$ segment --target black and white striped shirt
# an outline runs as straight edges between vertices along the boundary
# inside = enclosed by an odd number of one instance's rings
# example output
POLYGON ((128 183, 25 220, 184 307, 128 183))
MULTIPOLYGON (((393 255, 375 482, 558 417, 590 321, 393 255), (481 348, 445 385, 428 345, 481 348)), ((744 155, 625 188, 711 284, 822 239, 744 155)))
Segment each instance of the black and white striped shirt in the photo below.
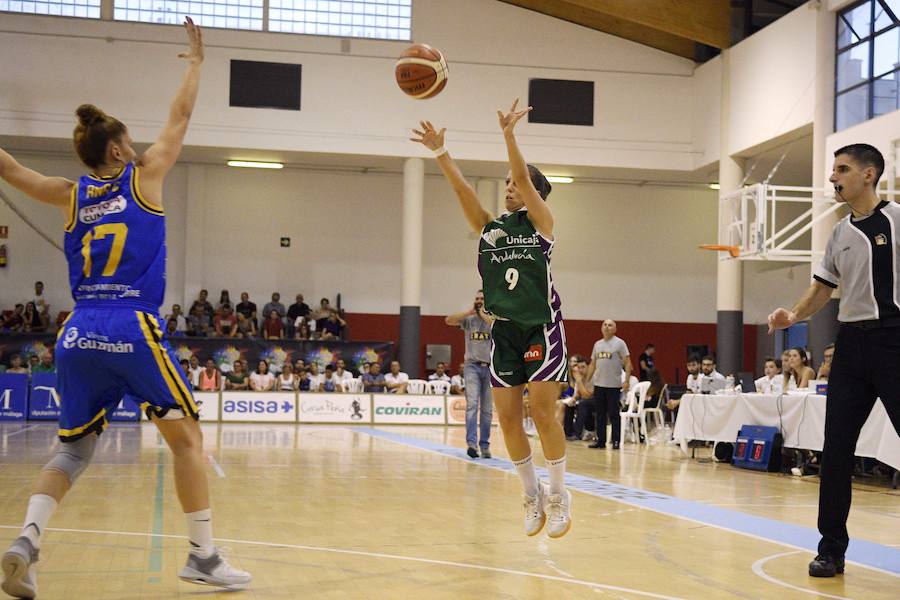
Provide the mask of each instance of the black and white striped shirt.
POLYGON ((849 215, 835 225, 821 264, 815 271, 813 279, 834 288, 842 284, 842 295, 840 299, 838 321, 851 322, 890 318, 900 318, 900 290, 897 285, 900 280, 900 241, 897 236, 900 231, 900 205, 893 202, 881 201, 871 214, 857 219, 849 215))

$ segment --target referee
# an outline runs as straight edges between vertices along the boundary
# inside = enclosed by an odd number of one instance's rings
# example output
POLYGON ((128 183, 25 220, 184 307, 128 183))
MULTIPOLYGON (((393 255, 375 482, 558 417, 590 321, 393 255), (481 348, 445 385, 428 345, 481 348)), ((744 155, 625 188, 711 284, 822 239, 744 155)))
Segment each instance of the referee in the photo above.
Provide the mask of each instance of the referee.
POLYGON ((849 541, 846 524, 851 503, 851 482, 856 444, 862 427, 869 415, 876 399, 880 397, 895 428, 900 435, 900 291, 897 284, 900 271, 900 240, 895 239, 895 232, 900 233, 900 205, 878 199, 875 189, 884 169, 884 157, 875 147, 865 144, 853 144, 836 150, 831 179, 838 201, 848 204, 852 213, 834 226, 821 264, 815 271, 812 284, 791 311, 780 308, 768 316, 769 332, 790 326, 813 315, 825 305, 838 284, 842 285, 838 319, 840 323, 827 394, 824 446, 820 475, 818 528, 822 536, 816 558, 809 565, 809 576, 832 577, 844 571, 844 557, 849 541))

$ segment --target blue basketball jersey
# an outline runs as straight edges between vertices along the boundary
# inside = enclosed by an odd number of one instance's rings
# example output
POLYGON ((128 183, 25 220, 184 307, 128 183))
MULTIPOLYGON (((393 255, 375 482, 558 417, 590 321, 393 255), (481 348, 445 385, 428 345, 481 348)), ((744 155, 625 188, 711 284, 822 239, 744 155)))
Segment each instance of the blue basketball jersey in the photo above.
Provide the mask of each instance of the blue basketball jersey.
POLYGON ((81 176, 73 190, 69 216, 65 229, 65 252, 69 267, 70 287, 77 306, 106 306, 138 309, 157 312, 163 301, 165 289, 165 221, 163 209, 146 201, 140 193, 140 169, 133 163, 129 163, 116 176, 104 178, 92 174, 81 176))

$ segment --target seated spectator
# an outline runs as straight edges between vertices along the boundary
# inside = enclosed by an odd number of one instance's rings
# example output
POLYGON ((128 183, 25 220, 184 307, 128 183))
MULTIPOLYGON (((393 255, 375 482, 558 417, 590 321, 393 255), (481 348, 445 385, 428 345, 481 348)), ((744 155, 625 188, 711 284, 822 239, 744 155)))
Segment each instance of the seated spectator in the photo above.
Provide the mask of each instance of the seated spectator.
POLYGON ((189 311, 189 314, 193 315, 195 310, 199 308, 201 312, 207 316, 211 321, 214 311, 213 306, 208 301, 208 290, 202 289, 199 293, 197 300, 194 301, 189 311))
POLYGON ((294 368, 295 374, 299 374, 299 372, 301 369, 305 371, 306 369, 305 361, 301 358, 298 358, 294 363, 294 368))
POLYGON ((53 356, 51 352, 47 351, 42 354, 37 365, 33 366, 31 370, 32 374, 37 373, 52 373, 56 372, 53 356))
POLYGON ((460 363, 459 367, 458 374, 451 377, 450 382, 451 384, 450 389, 450 393, 454 395, 464 395, 466 386, 464 374, 465 368, 465 363, 460 363))
POLYGON ((44 293, 44 285, 42 281, 37 281, 34 285, 34 296, 32 300, 38 313, 49 313, 50 304, 46 300, 44 293))
POLYGON ((13 312, 6 320, 6 328, 12 333, 22 332, 25 325, 24 312, 24 304, 15 304, 13 312))
POLYGON ((320 301, 320 306, 316 310, 312 312, 312 319, 316 321, 320 324, 329 316, 332 311, 332 307, 328 298, 322 298, 320 301))
POLYGON ((428 381, 441 381, 450 382, 451 378, 447 375, 446 370, 446 365, 443 361, 436 364, 436 371, 428 376, 428 381))
POLYGON ((401 371, 401 366, 399 361, 391 361, 390 368, 390 372, 385 375, 384 378, 388 393, 405 394, 407 390, 409 378, 407 374, 401 371))
POLYGON ((23 317, 24 324, 23 328, 23 332, 30 333, 40 333, 46 331, 46 327, 40 315, 35 306, 34 302, 29 301, 25 306, 23 317))
POLYGON ((783 379, 781 371, 775 358, 771 357, 766 357, 764 364, 764 375, 755 381, 755 388, 758 393, 769 394, 781 394, 783 390, 783 379))
POLYGON ((384 376, 380 372, 380 363, 376 362, 371 363, 366 363, 368 366, 368 370, 361 376, 364 392, 371 393, 384 393, 386 390, 386 381, 384 376))
POLYGON ((700 394, 700 362, 697 356, 691 355, 688 360, 686 366, 687 371, 686 386, 689 393, 700 394))
POLYGON ((290 362, 285 362, 280 373, 277 378, 276 383, 276 389, 280 391, 297 391, 299 382, 293 372, 293 369, 290 362))
POLYGON ((220 298, 215 308, 214 315, 221 314, 223 310, 226 305, 231 309, 233 309, 233 305, 230 299, 230 296, 228 290, 222 290, 220 293, 220 298))
POLYGON ((165 317, 166 321, 172 320, 172 319, 176 320, 176 331, 184 333, 188 332, 188 324, 187 319, 182 312, 181 304, 173 304, 171 313, 165 317))
POLYGON ((181 337, 185 335, 183 332, 177 330, 177 319, 170 319, 166 321, 165 337, 167 338, 181 337))
POLYGON ((28 374, 29 372, 28 368, 26 367, 25 362, 20 354, 13 354, 10 359, 10 366, 5 372, 11 374, 28 374))
POLYGON ((309 381, 309 387, 310 391, 319 391, 324 380, 324 374, 319 372, 319 366, 317 362, 313 361, 307 367, 308 372, 307 377, 309 381))
POLYGON ((188 319, 188 335, 195 337, 209 337, 210 335, 212 322, 210 317, 201 306, 194 306, 188 319))
POLYGON ((287 312, 287 323, 293 327, 290 327, 289 335, 293 336, 294 332, 299 325, 298 321, 301 317, 305 319, 311 311, 309 306, 304 301, 303 294, 297 294, 295 303, 288 307, 287 312))
POLYGON ((783 390, 804 389, 808 388, 809 382, 816 377, 816 373, 809 365, 809 359, 804 349, 799 347, 788 349, 788 371, 783 373, 783 390))
POLYGON ((717 371, 715 359, 712 356, 708 355, 703 357, 701 364, 701 372, 703 376, 717 380, 724 380, 726 379, 724 375, 717 371))
POLYGON ((249 378, 240 360, 238 360, 233 363, 231 371, 225 375, 225 390, 249 390, 249 378))
POLYGON ((334 367, 331 363, 325 366, 325 372, 318 390, 321 392, 339 392, 343 391, 340 378, 336 375, 334 367))
POLYGON ((255 319, 246 317, 240 313, 236 313, 237 321, 236 330, 237 328, 236 336, 237 338, 250 339, 258 336, 258 331, 255 319))
POLYGON ((253 321, 255 328, 257 325, 257 307, 255 303, 249 301, 249 296, 247 292, 241 292, 241 301, 235 308, 236 312, 241 315, 246 319, 253 321))
POLYGON ((31 373, 33 368, 39 364, 39 357, 35 354, 29 354, 27 364, 29 373, 31 373))
POLYGON ((313 332, 311 328, 315 326, 315 321, 309 321, 304 317, 298 317, 295 323, 295 330, 294 339, 301 340, 308 340, 313 339, 313 332))
POLYGON ((373 363, 365 362, 361 364, 360 373, 360 377, 365 374, 369 374, 371 369, 371 364, 373 363))
POLYGON ((305 366, 295 368, 298 382, 298 391, 310 391, 310 380, 308 372, 305 366))
POLYGON ((199 378, 199 391, 216 391, 220 390, 222 386, 221 381, 221 375, 216 366, 215 361, 211 358, 206 359, 206 365, 205 369, 201 370, 199 378))
POLYGON ((830 371, 832 363, 835 347, 835 343, 831 343, 826 345, 823 352, 823 360, 817 375, 816 379, 827 381, 830 375, 830 371))
POLYGON ((790 352, 788 348, 782 352, 780 363, 781 361, 781 371, 783 375, 789 372, 790 368, 789 361, 789 356, 790 352))
POLYGON ((346 370, 346 362, 342 359, 337 360, 337 367, 334 374, 338 377, 342 387, 342 391, 346 391, 344 385, 350 380, 354 378, 352 373, 346 370))
POLYGON ((284 305, 280 301, 280 294, 276 292, 271 295, 271 302, 264 305, 262 317, 263 317, 264 321, 269 319, 271 312, 276 311, 281 319, 286 318, 286 310, 284 305))
POLYGON ((269 372, 269 367, 268 362, 264 360, 259 360, 256 371, 250 375, 250 387, 252 390, 261 392, 270 391, 275 387, 275 376, 269 372))
MULTIPOLYGON (((238 330, 237 325, 237 319, 233 313, 231 305, 227 303, 220 306, 214 319, 215 335, 218 337, 235 338, 238 330)), ((227 292, 222 292, 226 294, 227 292)))
POLYGON ((341 334, 343 329, 346 325, 346 321, 341 318, 336 310, 333 310, 329 315, 322 323, 320 334, 322 340, 337 340, 341 339, 341 334))
MULTIPOLYGON (((183 373, 187 376, 188 379, 191 380, 190 365, 190 361, 187 359, 180 359, 179 364, 183 373)), ((193 389, 193 385, 191 381, 191 389, 193 389)))
POLYGON ((284 326, 283 321, 278 311, 273 309, 269 313, 268 317, 264 323, 264 339, 282 339, 284 334, 284 326))
POLYGON ((200 375, 203 369, 200 364, 199 359, 196 355, 191 355, 189 363, 189 367, 187 375, 189 376, 192 385, 194 389, 199 389, 200 383, 200 375))

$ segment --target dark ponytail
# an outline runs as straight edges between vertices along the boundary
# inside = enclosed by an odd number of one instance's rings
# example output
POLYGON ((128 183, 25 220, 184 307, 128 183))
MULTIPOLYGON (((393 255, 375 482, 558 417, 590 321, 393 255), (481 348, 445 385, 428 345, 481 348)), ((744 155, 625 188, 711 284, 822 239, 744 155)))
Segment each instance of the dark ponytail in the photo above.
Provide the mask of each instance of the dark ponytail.
POLYGON ((79 122, 73 133, 73 139, 76 152, 84 164, 95 169, 104 163, 107 147, 110 140, 118 142, 126 131, 125 125, 115 118, 108 115, 96 106, 89 104, 83 104, 75 110, 79 122))

